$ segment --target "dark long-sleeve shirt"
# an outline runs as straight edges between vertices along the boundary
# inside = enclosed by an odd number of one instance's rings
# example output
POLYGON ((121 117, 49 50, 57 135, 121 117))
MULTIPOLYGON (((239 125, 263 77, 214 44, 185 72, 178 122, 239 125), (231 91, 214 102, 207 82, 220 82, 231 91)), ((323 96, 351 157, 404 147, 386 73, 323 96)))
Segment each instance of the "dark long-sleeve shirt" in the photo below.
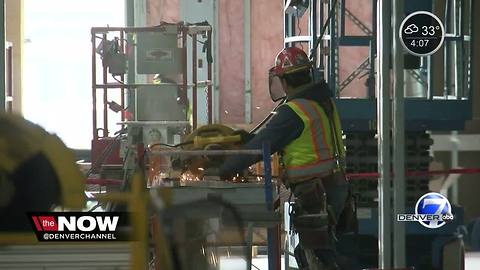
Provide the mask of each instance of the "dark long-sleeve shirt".
MULTIPOLYGON (((242 147, 242 149, 261 149, 264 141, 268 141, 270 144, 272 154, 281 150, 294 140, 300 136, 304 128, 304 124, 298 115, 289 107, 285 105, 281 105, 277 110, 274 115, 264 128, 260 130, 257 134, 242 147)), ((220 168, 220 175, 232 175, 241 171, 253 164, 261 160, 262 156, 246 155, 229 156, 220 168)))

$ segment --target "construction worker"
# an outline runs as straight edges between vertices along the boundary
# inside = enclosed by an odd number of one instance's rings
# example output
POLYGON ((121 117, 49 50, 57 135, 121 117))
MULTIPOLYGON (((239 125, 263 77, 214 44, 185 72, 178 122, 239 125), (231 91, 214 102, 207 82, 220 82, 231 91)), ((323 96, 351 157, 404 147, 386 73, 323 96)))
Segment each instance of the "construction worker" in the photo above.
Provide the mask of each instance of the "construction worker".
POLYGON ((76 164, 73 155, 57 136, 48 133, 40 127, 23 119, 22 117, 10 114, 0 114, 0 231, 20 231, 32 229, 27 212, 39 212, 51 210, 52 206, 59 205, 71 209, 81 209, 85 206, 84 185, 84 178, 76 164))
MULTIPOLYGON (((300 243, 294 252, 300 269, 340 269, 336 262, 335 241, 335 228, 342 212, 348 195, 348 183, 344 176, 343 162, 345 154, 339 117, 326 82, 314 83, 312 77, 312 66, 304 51, 296 47, 284 48, 276 57, 275 64, 269 71, 270 94, 274 102, 286 97, 286 103, 278 107, 270 121, 242 147, 246 149, 260 149, 264 141, 271 143, 271 153, 279 152, 284 170, 282 180, 295 196, 295 204, 293 218, 293 224, 299 235, 300 243)), ((242 171, 260 160, 259 156, 242 155, 227 158, 217 172, 223 177, 229 177, 242 171)))

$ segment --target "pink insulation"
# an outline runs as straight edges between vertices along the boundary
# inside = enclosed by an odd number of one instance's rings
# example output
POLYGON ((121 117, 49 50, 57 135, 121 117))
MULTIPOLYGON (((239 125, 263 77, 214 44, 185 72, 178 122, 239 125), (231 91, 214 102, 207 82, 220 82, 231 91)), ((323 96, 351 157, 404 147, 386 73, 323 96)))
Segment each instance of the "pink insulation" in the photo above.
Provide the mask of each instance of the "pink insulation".
POLYGON ((223 123, 244 123, 244 77, 243 22, 243 1, 219 0, 219 10, 218 14, 219 28, 219 54, 220 98, 220 121, 223 123))
MULTIPOLYGON (((217 0, 219 10, 218 14, 219 28, 219 60, 220 102, 220 119, 222 123, 244 123, 245 119, 244 73, 243 22, 243 1, 217 0)), ((251 1, 251 58, 252 118, 254 123, 260 121, 275 106, 268 96, 268 87, 267 74, 268 70, 273 64, 275 56, 283 47, 283 6, 282 1, 251 1)), ((161 21, 176 22, 180 19, 179 0, 147 0, 147 25, 156 25, 161 21)), ((368 47, 344 47, 339 51, 340 59, 340 83, 368 56, 368 47)), ((371 29, 371 0, 349 0, 346 5, 348 9, 371 29)), ((342 96, 361 97, 366 96, 365 77, 360 80, 356 79, 342 92, 342 96)), ((365 35, 347 17, 346 22, 346 35, 365 35)), ((308 26, 306 21, 308 10, 300 22, 301 35, 308 35, 308 26)), ((308 45, 304 45, 307 50, 308 45)))
POLYGON ((270 98, 268 90, 268 69, 273 66, 275 56, 283 47, 283 8, 282 1, 252 1, 251 18, 251 61, 252 65, 251 69, 252 87, 252 118, 254 123, 260 121, 270 112, 274 105, 270 98))

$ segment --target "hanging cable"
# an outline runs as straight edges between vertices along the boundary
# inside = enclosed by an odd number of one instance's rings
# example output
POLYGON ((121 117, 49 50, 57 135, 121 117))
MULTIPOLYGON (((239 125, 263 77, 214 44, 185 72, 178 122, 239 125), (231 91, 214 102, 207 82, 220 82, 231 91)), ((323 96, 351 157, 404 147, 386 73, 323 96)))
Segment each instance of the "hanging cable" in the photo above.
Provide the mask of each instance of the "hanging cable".
POLYGON ((280 100, 280 101, 270 113, 270 114, 266 116, 263 120, 252 129, 249 133, 252 134, 254 133, 259 129, 267 122, 268 122, 273 115, 276 114, 276 109, 285 103, 286 103, 287 98, 285 97, 280 100))
POLYGON ((322 40, 330 21, 336 9, 337 1, 339 0, 334 0, 333 4, 330 10, 326 21, 322 28, 322 30, 318 39, 316 39, 314 44, 312 47, 310 54, 310 58, 312 61, 314 54, 315 56, 315 51, 319 45, 322 40))
POLYGON ((149 145, 149 147, 150 149, 156 146, 164 146, 174 148, 186 145, 193 144, 193 141, 187 141, 177 144, 174 145, 162 143, 156 143, 149 145))

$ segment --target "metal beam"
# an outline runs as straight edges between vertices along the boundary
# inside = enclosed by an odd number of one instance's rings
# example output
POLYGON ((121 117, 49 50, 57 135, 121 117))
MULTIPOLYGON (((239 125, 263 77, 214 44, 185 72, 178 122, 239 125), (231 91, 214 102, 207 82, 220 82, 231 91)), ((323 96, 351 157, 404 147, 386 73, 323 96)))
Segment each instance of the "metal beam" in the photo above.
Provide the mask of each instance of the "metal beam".
POLYGON ((393 144, 393 169, 394 175, 393 188, 394 206, 393 227, 393 243, 395 243, 393 253, 393 263, 395 268, 402 268, 406 267, 405 232, 405 223, 395 221, 395 217, 399 214, 405 213, 405 190, 406 186, 405 181, 405 130, 404 95, 405 91, 404 82, 404 59, 399 33, 400 26, 403 19, 404 9, 404 4, 403 0, 393 0, 393 24, 394 28, 393 35, 393 61, 394 87, 393 91, 394 95, 393 102, 393 128, 392 132, 393 144))
POLYGON ((476 134, 458 134, 458 131, 457 134, 450 134, 430 135, 434 142, 430 149, 433 151, 453 151, 455 150, 460 152, 467 151, 480 151, 480 135, 476 134))
POLYGON ((0 77, 0 92, 1 90, 0 99, 0 112, 4 112, 5 110, 5 97, 6 93, 5 89, 6 85, 6 80, 5 73, 6 75, 5 56, 6 33, 5 10, 5 0, 0 0, 0 9, 1 23, 2 21, 0 28, 0 36, 2 40, 0 42, 0 49, 2 52, 0 55, 0 63, 2 63, 0 66, 0 74, 4 74, 0 77))
POLYGON ((380 175, 378 186, 379 202, 379 233, 378 237, 379 241, 379 268, 388 269, 392 268, 392 242, 391 235, 392 231, 391 198, 390 155, 390 147, 391 143, 390 136, 390 76, 389 78, 390 71, 389 67, 391 39, 391 0, 378 0, 377 13, 378 13, 377 32, 377 59, 378 73, 376 82, 377 102, 378 160, 378 171, 380 175))
MULTIPOLYGON (((127 27, 135 27, 135 9, 134 0, 125 0, 125 21, 127 27)), ((135 116, 135 120, 137 116, 135 100, 136 91, 132 88, 127 88, 127 94, 126 101, 128 108, 129 112, 133 113, 135 116)), ((135 75, 135 68, 128 68, 127 73, 127 84, 135 84, 136 80, 135 75)), ((128 67, 135 67, 136 63, 135 62, 135 58, 131 56, 132 57, 128 57, 128 67)), ((127 44, 134 44, 133 34, 129 33, 131 34, 127 34, 127 44)))
POLYGON ((251 80, 251 46, 250 41, 251 43, 251 38, 250 31, 251 33, 250 25, 251 21, 250 14, 250 0, 244 0, 244 61, 244 82, 245 104, 245 123, 252 123, 252 113, 251 109, 252 105, 251 80))
POLYGON ((454 27, 455 35, 461 37, 461 39, 454 42, 454 52, 455 66, 454 71, 455 79, 454 77, 455 85, 455 95, 457 99, 461 99, 464 95, 464 73, 465 65, 464 54, 464 50, 463 25, 464 27, 463 18, 463 0, 454 0, 454 27))
POLYGON ((220 82, 219 69, 220 65, 219 48, 218 44, 219 44, 219 2, 218 0, 213 0, 213 12, 214 20, 212 33, 213 37, 213 43, 214 63, 213 67, 214 69, 213 73, 214 81, 213 90, 214 88, 213 95, 213 115, 214 123, 220 122, 220 82))

